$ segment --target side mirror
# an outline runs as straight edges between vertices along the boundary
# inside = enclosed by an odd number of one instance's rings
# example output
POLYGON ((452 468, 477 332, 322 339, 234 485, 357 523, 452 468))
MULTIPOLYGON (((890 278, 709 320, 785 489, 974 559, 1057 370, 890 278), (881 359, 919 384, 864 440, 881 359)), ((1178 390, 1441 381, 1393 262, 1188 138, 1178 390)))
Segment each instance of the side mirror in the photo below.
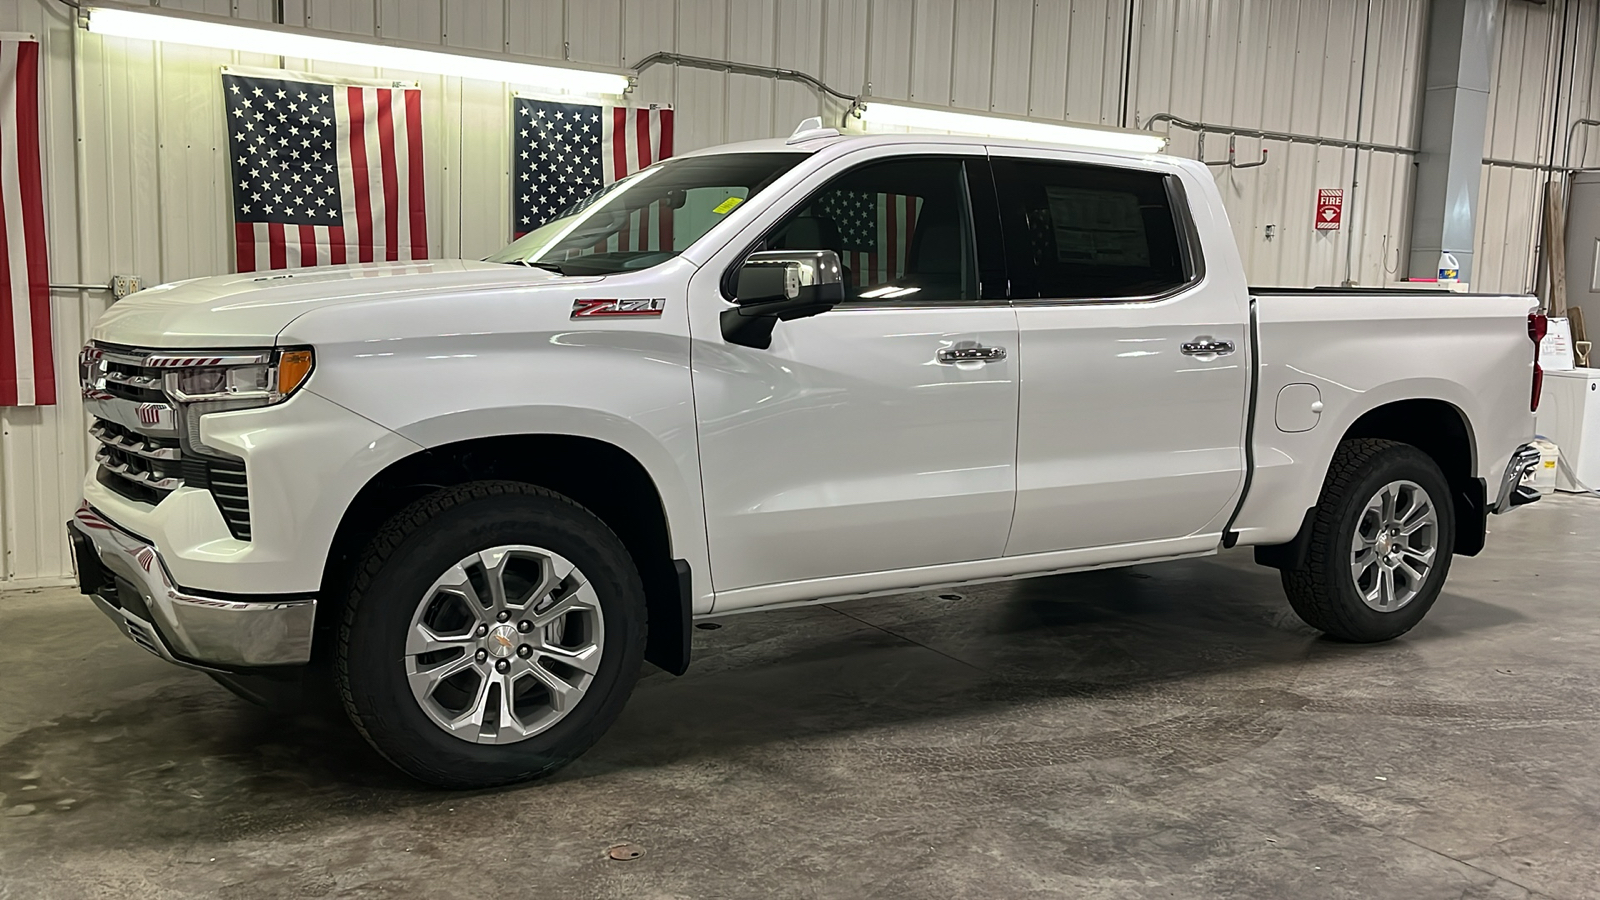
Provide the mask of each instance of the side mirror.
POLYGON ((734 307, 721 312, 721 330, 726 341, 759 349, 770 347, 772 333, 777 322, 812 316, 827 311, 845 299, 841 263, 833 250, 797 251, 783 250, 752 253, 739 271, 734 307))

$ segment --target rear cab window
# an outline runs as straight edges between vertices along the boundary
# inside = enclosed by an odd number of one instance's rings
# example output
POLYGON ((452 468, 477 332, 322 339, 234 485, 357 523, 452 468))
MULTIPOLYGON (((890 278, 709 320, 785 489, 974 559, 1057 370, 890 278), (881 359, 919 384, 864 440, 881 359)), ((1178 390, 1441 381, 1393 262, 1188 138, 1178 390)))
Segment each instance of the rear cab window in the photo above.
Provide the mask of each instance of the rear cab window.
POLYGON ((1192 241, 1181 189, 1175 178, 1162 173, 1076 162, 998 157, 992 160, 1005 239, 1013 300, 1081 301, 1151 299, 1169 294, 1199 279, 1199 254, 1192 241))

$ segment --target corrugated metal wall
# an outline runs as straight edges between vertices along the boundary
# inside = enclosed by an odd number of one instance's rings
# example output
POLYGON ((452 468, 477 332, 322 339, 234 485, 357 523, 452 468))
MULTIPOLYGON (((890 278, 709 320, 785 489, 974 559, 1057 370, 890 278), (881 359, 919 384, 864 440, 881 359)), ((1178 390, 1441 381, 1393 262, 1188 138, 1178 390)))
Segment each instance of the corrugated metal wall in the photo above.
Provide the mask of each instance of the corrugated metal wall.
MULTIPOLYGON (((1215 124, 1408 146, 1414 141, 1425 0, 756 0, 283 0, 284 20, 327 30, 626 67, 658 49, 798 69, 851 93, 868 85, 875 96, 1074 121, 1132 125, 1162 111, 1215 124)), ((60 0, 13 0, 0 6, 0 29, 40 33, 48 62, 46 159, 53 280, 101 282, 114 273, 135 273, 152 283, 228 270, 230 262, 224 135, 217 67, 236 64, 420 80, 423 86, 432 254, 480 256, 504 244, 509 232, 509 93, 504 85, 77 35, 60 0), (74 41, 81 43, 82 147, 73 125, 74 41), (74 149, 82 151, 87 216, 78 217, 74 149)), ((1240 159, 1270 151, 1265 167, 1217 171, 1253 282, 1287 285, 1328 284, 1347 277, 1374 284, 1394 276, 1407 220, 1411 165, 1403 154, 1240 139, 1240 159), (1315 190, 1352 187, 1343 232, 1312 230, 1315 190)), ((0 410, 0 581, 53 579, 71 572, 61 532, 88 461, 81 411, 68 390, 59 408, 0 410)), ((644 72, 635 100, 675 105, 679 149, 786 133, 805 115, 841 113, 802 86, 759 78, 662 66, 644 72)), ((57 377, 73 384, 75 352, 106 301, 100 293, 56 292, 57 377)), ((1506 0, 1510 8, 1502 69, 1535 71, 1558 0, 1549 9, 1506 0)), ((161 0, 160 6, 263 21, 272 16, 273 0, 161 0)), ((1527 255, 1527 229, 1496 236, 1508 258, 1527 255)), ((1511 141, 1540 113, 1518 105, 1503 128, 1511 141)), ((1173 152, 1196 156, 1200 145, 1193 134, 1173 130, 1173 152)), ((1223 158, 1228 140, 1211 135, 1205 157, 1223 158)))
MULTIPOLYGON (((1420 109, 1418 95, 1425 8, 1421 0, 1148 0, 1140 5, 1132 106, 1142 122, 1163 111, 1206 123, 1396 146, 1412 146, 1420 109)), ((1406 235, 1412 166, 1404 154, 1239 138, 1236 148, 1239 162, 1258 161, 1262 148, 1268 152, 1266 165, 1249 169, 1215 168, 1252 283, 1291 286, 1338 284, 1349 276, 1366 285, 1395 280, 1398 255, 1406 235), (1339 232, 1313 230, 1317 189, 1345 188, 1345 224, 1339 232)), ((1174 130, 1171 152, 1198 157, 1201 143, 1196 135, 1174 130)), ((1228 139, 1212 134, 1205 139, 1205 159, 1226 160, 1228 139)))
MULTIPOLYGON (((1600 5, 1592 0, 1554 0, 1542 5, 1516 0, 1500 0, 1501 39, 1491 93, 1480 194, 1480 209, 1493 212, 1479 217, 1474 287, 1489 290, 1524 291, 1536 287, 1536 243, 1541 227, 1543 186, 1550 173, 1543 167, 1563 165, 1569 125, 1580 118, 1600 118, 1600 59, 1595 54, 1600 41, 1600 5)), ((1580 129, 1572 145, 1572 166, 1600 166, 1600 129, 1580 129)))

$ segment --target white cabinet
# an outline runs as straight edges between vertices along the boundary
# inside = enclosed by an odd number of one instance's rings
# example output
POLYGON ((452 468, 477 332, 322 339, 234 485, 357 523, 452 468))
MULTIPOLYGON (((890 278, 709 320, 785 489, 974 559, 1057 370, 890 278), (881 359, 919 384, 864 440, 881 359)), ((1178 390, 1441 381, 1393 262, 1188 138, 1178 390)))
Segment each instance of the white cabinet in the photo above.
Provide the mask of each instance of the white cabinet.
MULTIPOLYGON (((1546 372, 1542 396, 1537 415, 1537 431, 1559 447, 1561 457, 1580 481, 1592 487, 1600 486, 1600 369, 1579 368, 1566 371, 1546 372)), ((1556 484, 1557 490, 1576 491, 1581 490, 1564 471, 1558 471, 1556 484)))

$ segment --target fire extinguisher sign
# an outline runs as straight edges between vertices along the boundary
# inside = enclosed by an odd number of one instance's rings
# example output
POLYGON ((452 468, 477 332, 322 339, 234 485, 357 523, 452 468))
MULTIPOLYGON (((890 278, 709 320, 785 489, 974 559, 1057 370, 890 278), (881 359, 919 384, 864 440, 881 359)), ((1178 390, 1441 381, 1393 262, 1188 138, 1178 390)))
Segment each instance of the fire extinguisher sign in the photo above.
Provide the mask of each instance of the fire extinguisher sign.
POLYGON ((1340 230, 1342 221, 1343 189, 1318 189, 1317 196, 1315 229, 1320 231, 1329 230, 1340 230))

